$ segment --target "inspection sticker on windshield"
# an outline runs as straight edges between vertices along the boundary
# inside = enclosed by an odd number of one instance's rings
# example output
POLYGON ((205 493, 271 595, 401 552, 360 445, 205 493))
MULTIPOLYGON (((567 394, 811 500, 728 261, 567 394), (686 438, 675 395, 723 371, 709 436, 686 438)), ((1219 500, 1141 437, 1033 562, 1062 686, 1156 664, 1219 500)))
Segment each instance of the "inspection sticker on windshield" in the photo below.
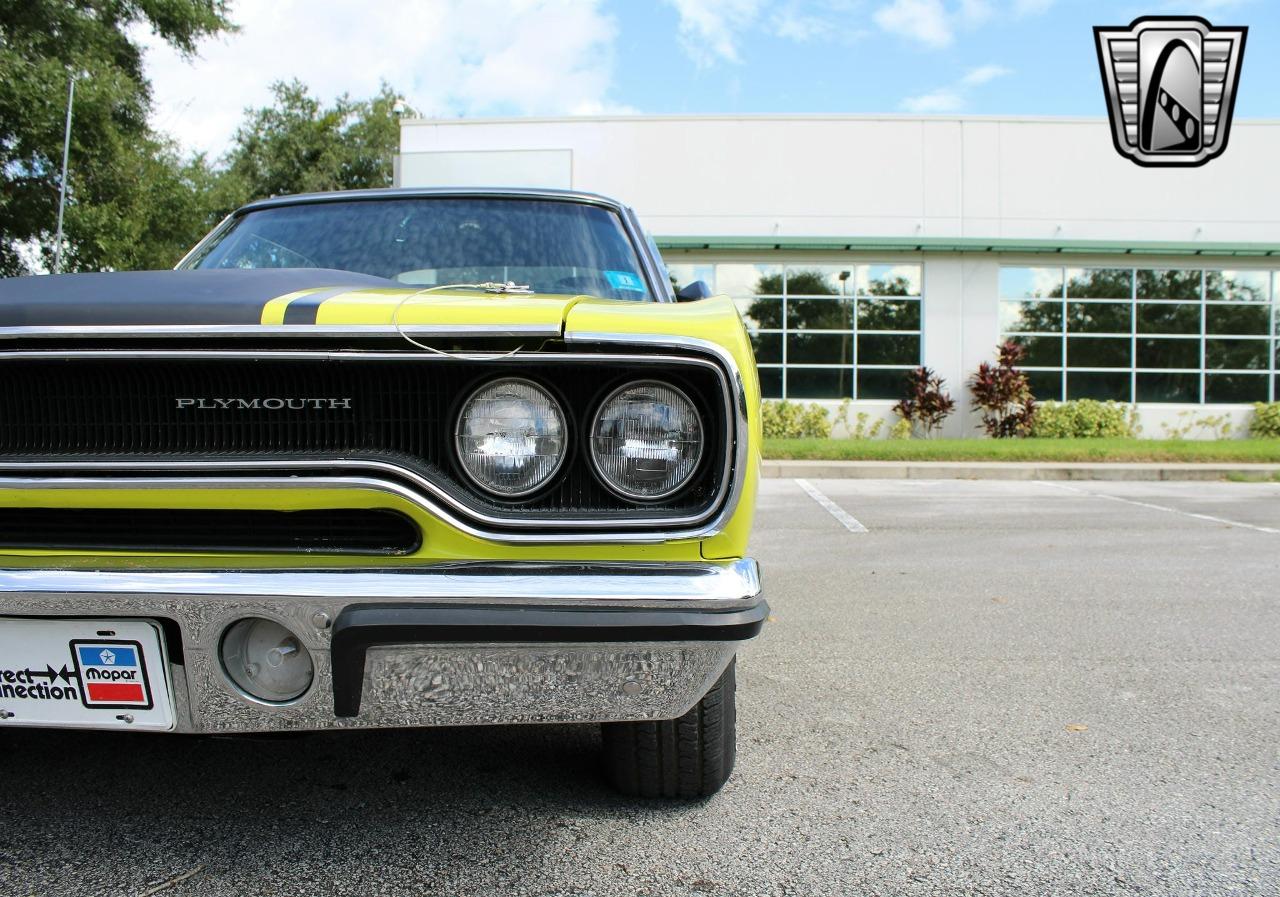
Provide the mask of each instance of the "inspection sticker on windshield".
POLYGON ((607 270, 602 273, 614 289, 626 291, 645 292, 645 287, 639 276, 631 272, 607 270))
POLYGON ((160 627, 150 621, 127 621, 0 618, 0 726, 9 725, 97 728, 168 729, 173 727, 172 703, 165 674, 166 664, 160 627))

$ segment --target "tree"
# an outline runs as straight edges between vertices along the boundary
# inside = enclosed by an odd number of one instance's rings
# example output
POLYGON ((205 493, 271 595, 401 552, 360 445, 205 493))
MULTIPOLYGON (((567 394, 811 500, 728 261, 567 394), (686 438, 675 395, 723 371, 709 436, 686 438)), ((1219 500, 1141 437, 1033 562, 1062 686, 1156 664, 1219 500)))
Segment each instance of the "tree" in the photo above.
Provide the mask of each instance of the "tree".
MULTIPOLYGON (((791 329, 848 330, 854 326, 855 302, 853 283, 848 283, 843 293, 832 287, 823 273, 819 271, 792 270, 787 274, 788 313, 791 329), (835 301, 825 298, 802 298, 803 297, 840 297, 835 301)), ((907 277, 895 276, 890 278, 870 280, 866 293, 856 307, 859 330, 897 330, 910 331, 919 329, 919 304, 914 301, 902 302, 882 301, 911 295, 911 286, 907 277)), ((777 299, 763 298, 753 302, 747 313, 763 329, 782 329, 782 309, 777 299)), ((762 296, 778 296, 783 294, 783 278, 781 273, 760 277, 755 286, 755 294, 762 296)))
POLYGON ((241 196, 223 174, 208 163, 202 154, 184 159, 172 141, 150 136, 126 154, 122 154, 117 164, 135 187, 110 206, 78 204, 68 210, 69 227, 73 220, 77 238, 63 258, 76 270, 133 270, 170 268, 231 209, 241 203, 241 196))
POLYGON ((272 84, 273 104, 246 112, 245 121, 236 132, 232 148, 227 157, 227 175, 247 199, 294 193, 391 186, 393 157, 398 148, 399 128, 394 109, 398 96, 385 82, 376 95, 370 99, 357 101, 343 95, 326 108, 302 83, 295 81, 272 84))
MULTIPOLYGON (((69 202, 65 227, 69 261, 74 268, 125 267, 131 263, 130 242, 107 233, 120 221, 125 234, 142 232, 146 225, 134 218, 157 157, 163 166, 177 160, 149 130, 150 87, 142 72, 141 49, 129 34, 132 27, 147 26, 182 53, 191 53, 201 38, 231 29, 225 0, 14 0, 0 5, 0 276, 24 272, 23 250, 34 246, 48 265, 53 253, 52 238, 56 224, 68 77, 78 74, 70 156, 69 202)), ((166 170, 182 178, 183 165, 166 170)))
MULTIPOLYGON (((855 300, 852 295, 840 295, 819 271, 790 270, 786 279, 786 312, 791 330, 827 330, 852 331, 855 300)), ((782 302, 775 298, 761 298, 752 303, 747 315, 758 321, 760 329, 780 329, 784 326, 782 302)), ((852 336, 847 332, 835 337, 840 345, 830 347, 830 356, 821 360, 847 365, 852 363, 852 336)), ((783 274, 763 275, 756 284, 755 292, 760 295, 783 295, 783 274)), ((836 391, 840 395, 852 395, 852 371, 842 368, 837 371, 836 391)), ((818 342, 827 343, 831 338, 819 337, 818 342)), ((796 342, 814 337, 796 336, 796 342)))
MULTIPOLYGON (((791 271, 787 278, 788 306, 793 329, 819 329, 846 330, 852 327, 852 296, 843 297, 839 300, 794 298, 805 296, 837 296, 838 292, 829 285, 821 272, 791 271)), ((758 322, 761 329, 782 329, 782 305, 778 299, 757 299, 748 310, 748 315, 758 322)), ((764 275, 756 282, 755 293, 762 296, 781 296, 783 292, 783 274, 764 275)))

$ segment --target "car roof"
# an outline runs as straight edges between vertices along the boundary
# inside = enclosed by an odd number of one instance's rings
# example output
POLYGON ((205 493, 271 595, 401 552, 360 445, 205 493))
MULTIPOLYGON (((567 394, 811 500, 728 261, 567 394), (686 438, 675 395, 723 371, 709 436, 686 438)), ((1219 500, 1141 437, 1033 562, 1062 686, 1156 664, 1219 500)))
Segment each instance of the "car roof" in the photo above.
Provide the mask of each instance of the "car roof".
POLYGON ((601 195, 587 192, 544 188, 488 187, 401 187, 393 188, 363 189, 277 196, 252 202, 240 207, 235 214, 275 207, 343 201, 362 201, 427 197, 501 197, 543 199, 601 205, 620 211, 624 206, 617 201, 601 195))

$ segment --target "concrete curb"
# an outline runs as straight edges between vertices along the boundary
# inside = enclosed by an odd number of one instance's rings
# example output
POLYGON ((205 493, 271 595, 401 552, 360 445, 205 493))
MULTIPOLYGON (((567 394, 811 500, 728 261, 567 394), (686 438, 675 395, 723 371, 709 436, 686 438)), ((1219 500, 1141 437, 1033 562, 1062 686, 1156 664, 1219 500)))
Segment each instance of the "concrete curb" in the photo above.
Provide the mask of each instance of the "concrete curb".
POLYGON ((1201 481, 1222 480, 1235 475, 1261 480, 1270 479, 1280 472, 1280 464, 1224 463, 1115 463, 1002 462, 833 461, 810 460, 765 460, 762 464, 762 475, 769 478, 855 479, 956 479, 1164 481, 1201 481))

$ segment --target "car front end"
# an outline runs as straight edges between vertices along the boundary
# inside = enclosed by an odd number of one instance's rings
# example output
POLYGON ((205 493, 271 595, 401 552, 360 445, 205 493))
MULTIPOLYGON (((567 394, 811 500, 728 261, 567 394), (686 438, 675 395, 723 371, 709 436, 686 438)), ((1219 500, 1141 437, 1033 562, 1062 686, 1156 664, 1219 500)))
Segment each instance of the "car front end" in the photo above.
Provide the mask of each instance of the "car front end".
MULTIPOLYGON (((243 254, 300 250, 299 239, 256 234, 225 267, 10 281, 0 297, 0 724, 207 733, 538 722, 604 722, 616 784, 633 793, 687 795, 713 792, 732 768, 732 745, 714 745, 728 760, 701 776, 645 769, 644 743, 715 694, 730 701, 736 648, 759 632, 767 616, 758 569, 745 552, 758 473, 759 395, 748 339, 729 299, 665 302, 629 212, 598 198, 538 194, 537 201, 595 206, 614 216, 636 254, 634 262, 605 261, 600 271, 556 263, 557 287, 529 289, 506 277, 460 284, 415 261, 406 282, 344 269, 274 264, 244 272, 243 254), (570 292, 593 278, 617 296, 570 292), (631 301, 640 282, 654 301, 631 301)), ((494 219, 470 210, 450 225, 449 239, 471 240, 494 219)), ((487 203, 531 199, 515 194, 483 197, 487 203)))

